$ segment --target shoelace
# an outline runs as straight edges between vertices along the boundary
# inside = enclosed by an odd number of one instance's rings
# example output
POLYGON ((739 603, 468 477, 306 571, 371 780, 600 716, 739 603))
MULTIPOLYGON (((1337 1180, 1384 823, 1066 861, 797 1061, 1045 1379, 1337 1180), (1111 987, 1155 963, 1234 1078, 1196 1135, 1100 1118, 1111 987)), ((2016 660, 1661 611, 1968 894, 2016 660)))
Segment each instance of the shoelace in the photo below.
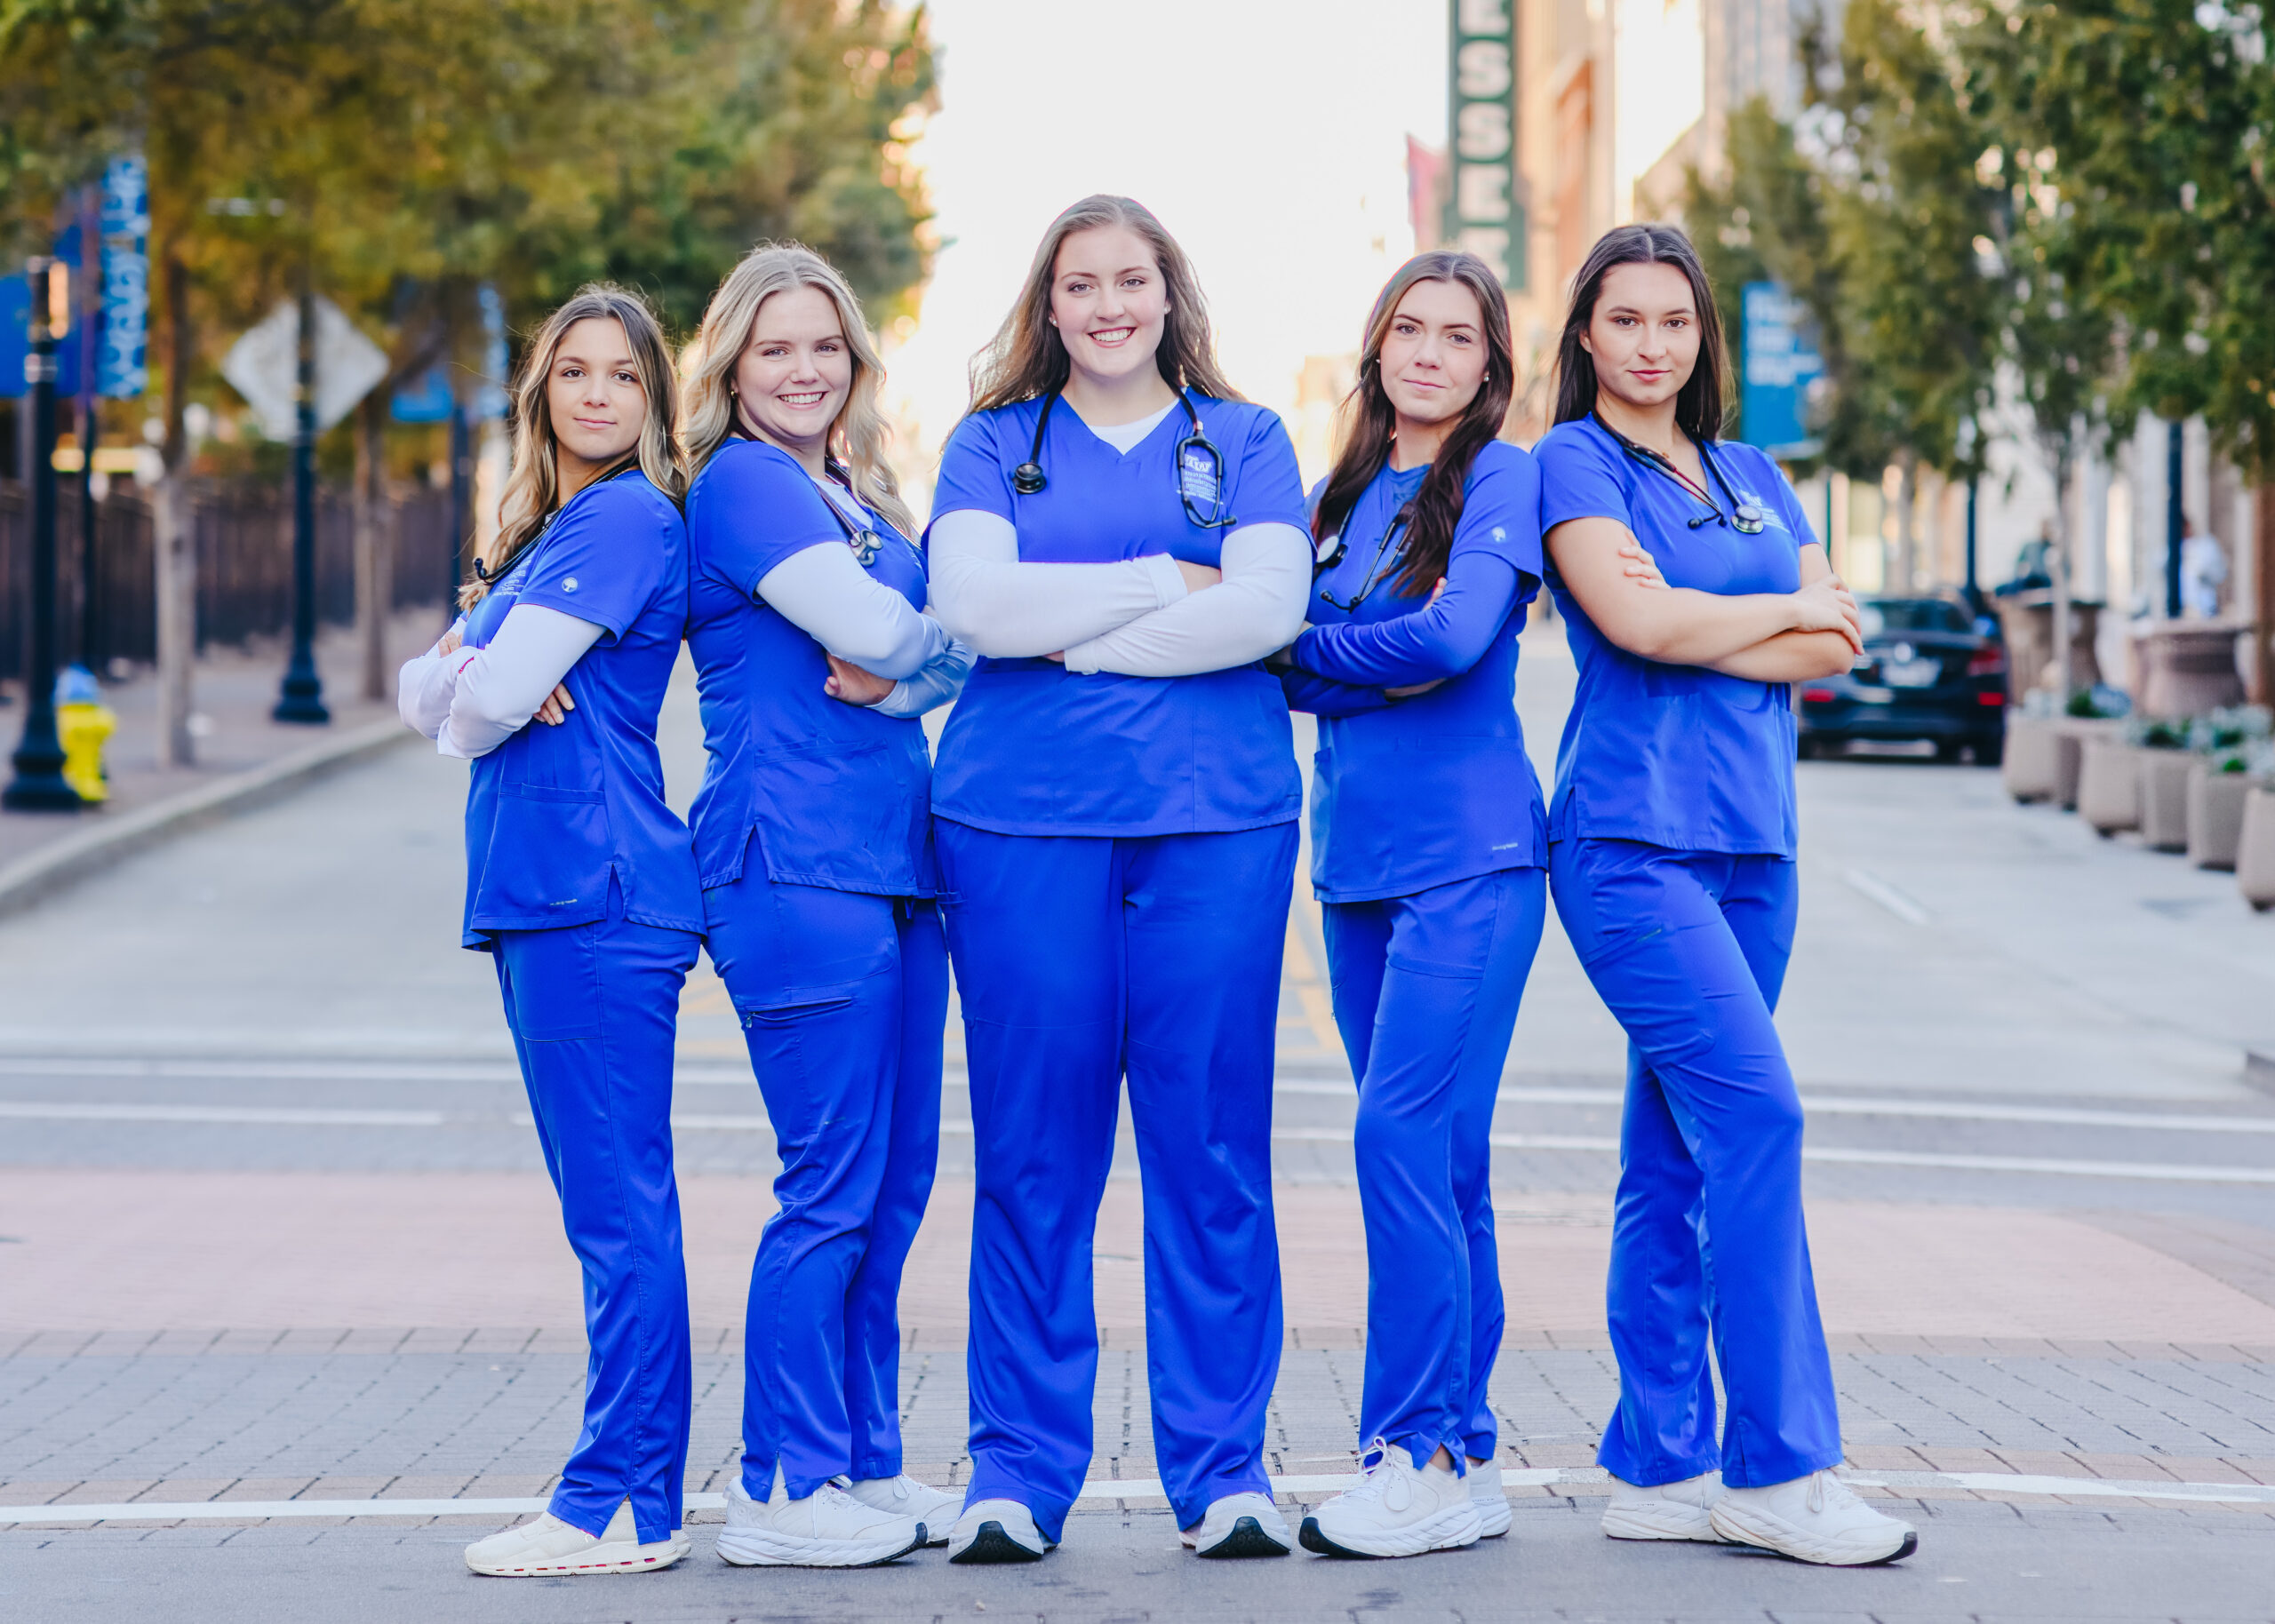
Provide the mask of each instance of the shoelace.
POLYGON ((1812 1475, 1807 1502, 1808 1509, 1814 1515, 1822 1514, 1829 1509, 1842 1510, 1859 1503, 1858 1498, 1829 1469, 1812 1475))
POLYGON ((1356 1501, 1379 1500, 1390 1478, 1390 1446, 1385 1439, 1377 1438, 1358 1452, 1357 1459, 1361 1475, 1361 1483, 1345 1493, 1345 1497, 1356 1501), (1364 1463, 1369 1454, 1377 1458, 1371 1468, 1364 1463))

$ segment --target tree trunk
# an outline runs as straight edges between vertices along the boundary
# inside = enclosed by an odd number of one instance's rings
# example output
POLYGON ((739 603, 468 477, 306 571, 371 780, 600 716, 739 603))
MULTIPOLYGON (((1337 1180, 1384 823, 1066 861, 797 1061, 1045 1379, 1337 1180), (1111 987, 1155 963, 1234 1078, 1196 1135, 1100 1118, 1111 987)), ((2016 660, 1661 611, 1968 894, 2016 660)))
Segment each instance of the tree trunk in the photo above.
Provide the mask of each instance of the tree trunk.
POLYGON ((370 701, 387 697, 387 632, 391 605, 391 503, 387 500, 384 441, 387 393, 375 388, 360 404, 355 449, 355 581, 362 697, 370 701))
POLYGON ((1917 500, 1919 483, 1919 463, 1916 452, 1905 449, 1898 457, 1899 478, 1896 500, 1897 548, 1896 579, 1891 585, 1896 592, 1910 593, 1918 590, 1917 500))
POLYGON ((2275 485, 2263 485, 2255 492, 2252 572, 2253 602, 2246 607, 2252 624, 2249 674, 2252 699, 2263 705, 2275 705, 2275 485))
POLYGON ((191 728, 196 635, 196 561, 194 528, 187 483, 191 451, 185 426, 186 385, 194 347, 188 306, 188 274, 175 248, 170 244, 164 261, 164 296, 168 330, 164 473, 153 501, 156 633, 156 694, 158 760, 162 767, 186 768, 194 764, 195 744, 191 728))
POLYGON ((2052 526, 2053 545, 2048 561, 2053 593, 2053 668, 2056 675, 2056 708, 2064 710, 2074 689, 2072 649, 2071 547, 2070 501, 2073 459, 2066 454, 2053 458, 2056 498, 2052 526))

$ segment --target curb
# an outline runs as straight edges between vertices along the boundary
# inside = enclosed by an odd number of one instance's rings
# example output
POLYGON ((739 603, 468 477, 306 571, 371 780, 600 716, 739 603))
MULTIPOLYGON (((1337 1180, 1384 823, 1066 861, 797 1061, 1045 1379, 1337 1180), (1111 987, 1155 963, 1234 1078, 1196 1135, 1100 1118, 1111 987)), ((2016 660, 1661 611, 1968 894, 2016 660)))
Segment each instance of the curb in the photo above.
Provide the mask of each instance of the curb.
POLYGON ((338 735, 250 769, 217 779, 68 836, 0 870, 0 918, 15 913, 145 848, 280 799, 296 789, 417 736, 391 716, 338 735))

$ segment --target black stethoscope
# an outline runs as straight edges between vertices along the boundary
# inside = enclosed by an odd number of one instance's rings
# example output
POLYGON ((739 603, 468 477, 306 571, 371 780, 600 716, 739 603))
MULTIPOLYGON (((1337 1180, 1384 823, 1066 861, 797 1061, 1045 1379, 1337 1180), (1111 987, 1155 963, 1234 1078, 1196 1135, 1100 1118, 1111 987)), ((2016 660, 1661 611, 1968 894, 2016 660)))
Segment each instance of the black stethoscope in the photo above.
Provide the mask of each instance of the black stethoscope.
MULTIPOLYGON (((478 556, 472 561, 474 575, 487 586, 493 585, 503 578, 544 538, 568 505, 563 504, 547 513, 536 532, 523 542, 508 559, 501 561, 495 571, 487 569, 478 556)), ((631 470, 637 466, 637 455, 630 453, 616 466, 587 484, 585 490, 604 483, 631 470)))
MULTIPOLYGON (((1338 600, 1329 589, 1320 589, 1320 600, 1346 613, 1354 614, 1385 577, 1384 565, 1385 557, 1392 554, 1393 539, 1410 526, 1416 504, 1410 499, 1400 506, 1386 525, 1374 557, 1361 580, 1360 590, 1348 601, 1338 600)), ((1325 556, 1315 559, 1314 582, 1340 565, 1349 552, 1347 543, 1339 532, 1331 541, 1331 547, 1325 556)))
MULTIPOLYGON (((1224 458, 1205 432, 1198 411, 1181 388, 1176 397, 1189 420, 1189 431, 1177 442, 1173 450, 1173 466, 1181 502, 1190 521, 1202 529, 1224 529, 1238 523, 1224 500, 1224 458)), ((1032 496, 1044 491, 1048 480, 1040 462, 1047 426, 1060 391, 1053 390, 1044 400, 1034 433, 1029 458, 1012 471, 1012 484, 1018 495, 1032 496)))
MULTIPOLYGON (((834 491, 824 489, 821 492, 826 506, 842 531, 858 563, 866 569, 874 562, 882 541, 873 525, 864 523, 858 526, 839 503, 834 491)), ((852 500, 861 506, 865 517, 873 517, 857 495, 851 492, 850 471, 833 458, 825 458, 825 469, 831 479, 846 489, 852 500)))
POLYGON ((1738 533, 1750 536, 1762 533, 1767 528, 1767 515, 1755 503, 1741 499, 1715 464, 1704 441, 1694 440, 1703 466, 1731 502, 1731 510, 1727 515, 1710 493, 1694 485, 1669 458, 1656 450, 1635 442, 1595 417, 1598 426, 1618 442, 1629 456, 1670 476, 1693 498, 1705 502, 1712 512, 1688 520, 1688 529, 1694 530, 1714 521, 1726 521, 1738 533))

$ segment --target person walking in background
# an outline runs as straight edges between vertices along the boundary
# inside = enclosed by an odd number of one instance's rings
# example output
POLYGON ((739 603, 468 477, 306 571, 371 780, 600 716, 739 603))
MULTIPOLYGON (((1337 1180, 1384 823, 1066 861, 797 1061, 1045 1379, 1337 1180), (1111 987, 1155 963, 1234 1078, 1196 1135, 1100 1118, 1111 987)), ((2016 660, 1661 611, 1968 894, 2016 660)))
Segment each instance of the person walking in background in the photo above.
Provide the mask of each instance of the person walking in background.
POLYGON ((1837 1403, 1811 1273, 1801 1204, 1802 1107, 1771 1018, 1792 945, 1796 904, 1793 682, 1846 671, 1862 645, 1858 614, 1779 468, 1757 449, 1720 442, 1725 358, 1713 294, 1690 242, 1673 227, 1636 224, 1603 236, 1580 269, 1560 346, 1554 426, 1537 446, 1550 578, 1579 671, 1549 812, 1551 884, 1560 917, 1592 983, 1630 1037, 1630 1064, 1607 1307, 1622 1389, 1598 1458, 1616 1481, 1602 1527, 1616 1539, 1732 1540, 1817 1564, 1861 1564, 1896 1560, 1916 1548, 1914 1530, 1860 1501, 1832 1472, 1842 1454, 1837 1403), (1621 552, 1640 540, 1664 580, 1632 577, 1621 552), (1728 1394, 1728 1419, 1716 1438, 1715 1365, 1728 1394))
POLYGON ((944 1532, 955 1497, 902 1475, 897 1292, 935 1174, 948 981, 930 833, 930 754, 918 717, 957 693, 971 658, 926 614, 926 566, 882 455, 887 430, 876 405, 882 374, 853 292, 835 269, 804 247, 783 243, 754 250, 719 287, 687 358, 686 441, 694 474, 688 506, 693 554, 690 638, 709 764, 692 812, 708 947, 738 1014, 783 1165, 752 1275, 746 1325, 744 1450, 719 1550, 730 1564, 857 1567, 891 1560, 944 1532))
POLYGON ((491 953, 540 1142, 583 1277, 590 1356, 583 1428, 546 1515, 467 1547, 466 1563, 478 1574, 533 1576, 637 1572, 671 1566, 690 1548, 681 1526, 691 1389, 687 1296, 669 1117, 678 999, 705 924, 689 830, 666 805, 655 725, 687 620, 687 557, 670 357, 652 315, 632 293, 595 285, 557 309, 536 334, 514 399, 514 453, 496 536, 478 552, 461 618, 435 648, 401 670, 400 713, 448 755, 471 758, 463 945, 491 953))
POLYGON ((1185 256, 1152 214, 1130 199, 1098 195, 1066 209, 1047 230, 1013 309, 976 368, 974 404, 945 448, 929 534, 937 614, 983 657, 943 735, 934 799, 948 934, 966 1023, 977 1162, 969 1353, 973 1477, 949 1544, 954 1562, 1033 1562, 1058 1540, 1091 1455, 1097 1345, 1090 1248, 1126 1074, 1144 1182, 1148 1373, 1159 1469, 1186 1544, 1206 1556, 1284 1556, 1293 1540, 1272 1501, 1261 1449, 1282 1334, 1270 1175, 1271 1095, 1278 983, 1301 800, 1286 705, 1263 661, 1300 626, 1310 571, 1300 481, 1288 434, 1273 413, 1241 400, 1217 368, 1202 295, 1185 256))
POLYGON ((1336 1017, 1360 1092, 1354 1144, 1368 1241, 1370 1302, 1360 1424, 1365 1480, 1321 1505, 1300 1531, 1306 1548, 1343 1556, 1400 1556, 1458 1547, 1510 1528, 1486 1386, 1501 1341, 1503 1310, 1489 1182, 1490 1124, 1503 1063, 1545 917, 1546 841, 1540 789, 1526 755, 1513 694, 1525 607, 1540 586, 1537 471, 1527 453, 1497 439, 1514 387, 1508 316, 1497 279, 1473 255, 1439 251, 1413 258, 1386 284, 1370 313, 1333 470, 1318 491, 1312 527, 1321 558, 1306 631, 1276 660, 1290 706, 1320 716, 1312 800, 1312 882, 1321 904, 1336 1017))

